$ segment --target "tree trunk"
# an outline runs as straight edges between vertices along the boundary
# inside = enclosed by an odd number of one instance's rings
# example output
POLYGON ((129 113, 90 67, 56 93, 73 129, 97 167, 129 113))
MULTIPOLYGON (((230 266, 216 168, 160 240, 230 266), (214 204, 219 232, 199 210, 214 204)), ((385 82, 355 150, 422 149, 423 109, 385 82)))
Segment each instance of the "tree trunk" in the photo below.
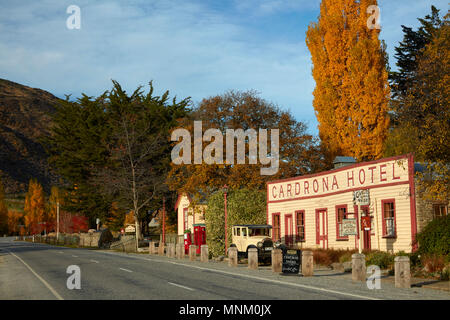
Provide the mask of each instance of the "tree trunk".
POLYGON ((137 218, 135 218, 135 230, 136 246, 136 252, 138 251, 139 245, 139 240, 143 239, 142 238, 140 230, 140 224, 137 218))

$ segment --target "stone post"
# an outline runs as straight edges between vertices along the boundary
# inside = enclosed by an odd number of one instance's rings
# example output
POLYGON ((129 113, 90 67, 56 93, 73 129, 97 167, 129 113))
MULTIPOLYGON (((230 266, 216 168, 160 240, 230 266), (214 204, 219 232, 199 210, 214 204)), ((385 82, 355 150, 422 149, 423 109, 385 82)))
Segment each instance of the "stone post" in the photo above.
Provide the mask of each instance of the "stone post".
POLYGON ((184 250, 185 250, 184 248, 184 244, 182 243, 178 243, 176 246, 176 253, 177 259, 183 259, 185 255, 184 250))
POLYGON ((276 273, 281 273, 282 271, 282 250, 277 248, 275 250, 275 247, 272 251, 271 255, 272 267, 272 271, 276 273))
POLYGON ((164 255, 165 251, 165 245, 164 243, 160 241, 159 243, 158 252, 159 255, 164 255))
POLYGON ((208 262, 209 260, 209 256, 208 245, 201 245, 201 262, 208 262))
POLYGON ((170 257, 171 245, 171 243, 168 243, 166 246, 166 256, 169 257, 170 257))
POLYGON ((311 276, 313 276, 314 272, 314 265, 313 252, 311 251, 303 251, 302 249, 302 264, 301 268, 302 272, 302 275, 306 277, 311 276))
POLYGON ((366 281, 366 271, 365 256, 366 255, 357 253, 352 255, 352 281, 366 281))
POLYGON ((258 249, 256 248, 249 248, 248 251, 248 268, 251 269, 255 270, 258 269, 258 249))
POLYGON ((195 261, 196 259, 196 255, 197 245, 190 245, 189 250, 189 257, 190 261, 195 261))
POLYGON ((230 247, 228 250, 228 265, 233 267, 237 267, 238 261, 238 254, 237 247, 230 247))
POLYGON ((173 258, 175 258, 175 244, 173 243, 168 243, 167 247, 168 257, 173 258))
POLYGON ((150 241, 149 244, 149 254, 154 254, 154 253, 156 250, 155 244, 156 244, 154 241, 150 241))
POLYGON ((395 260, 395 287, 398 288, 411 288, 410 260, 409 257, 405 256, 396 256, 394 262, 395 260))

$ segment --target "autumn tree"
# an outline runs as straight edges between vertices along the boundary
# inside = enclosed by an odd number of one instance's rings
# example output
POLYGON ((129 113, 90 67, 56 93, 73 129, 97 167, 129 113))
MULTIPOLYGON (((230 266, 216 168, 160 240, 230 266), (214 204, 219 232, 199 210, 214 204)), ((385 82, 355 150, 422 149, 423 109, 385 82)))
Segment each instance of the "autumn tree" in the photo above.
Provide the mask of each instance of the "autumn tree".
POLYGON ((0 236, 8 233, 8 209, 5 202, 3 185, 1 179, 0 180, 0 236))
POLYGON ((25 199, 24 211, 25 217, 25 225, 29 232, 33 234, 39 233, 43 229, 38 224, 46 221, 45 206, 45 197, 44 193, 43 188, 36 179, 31 179, 29 183, 29 187, 25 199))
MULTIPOLYGON (((437 138, 434 142, 440 151, 430 149, 431 153, 427 156, 420 149, 429 145, 423 143, 424 136, 431 140, 446 131, 437 130, 436 125, 440 124, 445 118, 442 112, 437 122, 430 121, 437 116, 435 108, 440 102, 442 107, 442 95, 438 104, 432 102, 429 98, 436 97, 436 92, 428 96, 430 92, 437 88, 445 94, 445 86, 441 85, 445 81, 445 62, 435 54, 431 55, 430 48, 427 49, 437 36, 444 23, 440 17, 438 8, 431 6, 431 13, 419 19, 420 24, 416 31, 409 27, 403 26, 403 39, 395 49, 395 54, 397 70, 390 73, 390 81, 392 90, 391 111, 391 128, 385 144, 385 157, 414 152, 416 160, 423 161, 428 159, 432 161, 436 158, 442 158, 442 153, 445 149, 445 144, 440 143, 437 138), (440 70, 433 70, 429 69, 431 59, 444 68, 440 70), (434 130, 424 131, 427 127, 434 130)), ((442 54, 448 51, 441 41, 442 54)))
POLYGON ((311 54, 313 66, 312 73, 316 83, 313 104, 319 124, 319 135, 329 164, 336 155, 345 155, 352 156, 361 161, 366 160, 378 159, 382 156, 383 144, 387 134, 389 124, 388 111, 389 92, 388 75, 386 68, 386 61, 385 46, 378 38, 380 29, 369 27, 373 15, 372 6, 377 5, 377 0, 322 0, 318 22, 313 23, 308 27, 306 42, 311 54))
MULTIPOLYGON (((119 207, 117 202, 113 202, 111 206, 111 212, 108 218, 106 223, 109 229, 113 230, 114 231, 119 231, 124 225, 125 223, 126 211, 120 208, 119 207)), ((134 224, 134 219, 133 222, 134 224)))
POLYGON ((20 229, 19 225, 23 225, 23 213, 16 210, 10 209, 8 212, 8 227, 9 233, 13 235, 17 235, 19 233, 20 229))
POLYGON ((442 26, 437 30, 433 39, 424 49, 418 62, 415 80, 415 86, 407 89, 403 107, 408 114, 402 121, 404 125, 415 128, 419 143, 415 147, 417 158, 428 165, 424 175, 420 177, 418 189, 427 198, 436 199, 447 201, 450 196, 450 81, 450 14, 446 14, 442 26))
POLYGON ((63 197, 62 197, 60 189, 56 186, 52 186, 51 188, 51 192, 50 196, 46 205, 46 209, 47 213, 46 218, 46 224, 47 230, 55 230, 56 232, 57 220, 57 215, 58 205, 61 207, 63 204, 63 197))
POLYGON ((220 189, 225 184, 234 189, 245 187, 252 189, 264 190, 266 181, 314 172, 321 168, 322 162, 316 141, 312 135, 308 134, 306 125, 295 120, 290 112, 282 110, 272 103, 260 98, 255 91, 229 91, 222 95, 206 98, 195 108, 189 118, 186 119, 178 126, 187 130, 193 139, 187 142, 191 148, 192 158, 198 156, 197 152, 204 154, 203 150, 207 150, 212 142, 223 141, 223 157, 209 164, 205 159, 200 163, 191 162, 177 164, 173 163, 168 178, 169 187, 174 191, 185 192, 198 196, 199 192, 208 193, 220 189), (258 129, 267 129, 267 136, 265 140, 269 157, 278 151, 272 149, 272 129, 279 129, 279 167, 276 173, 269 175, 263 175, 260 170, 271 165, 262 163, 261 156, 262 136, 258 129), (194 121, 201 121, 202 128, 201 135, 205 134, 210 129, 217 129, 221 136, 212 138, 210 143, 207 138, 201 142, 202 150, 194 150, 194 121), (227 132, 233 129, 235 134, 240 128, 244 134, 244 146, 242 163, 238 161, 238 140, 231 135, 227 139, 227 132), (251 130, 254 130, 255 154, 257 150, 259 159, 252 158, 251 145, 251 130), (228 159, 226 153, 228 149, 233 150, 232 159, 228 159))

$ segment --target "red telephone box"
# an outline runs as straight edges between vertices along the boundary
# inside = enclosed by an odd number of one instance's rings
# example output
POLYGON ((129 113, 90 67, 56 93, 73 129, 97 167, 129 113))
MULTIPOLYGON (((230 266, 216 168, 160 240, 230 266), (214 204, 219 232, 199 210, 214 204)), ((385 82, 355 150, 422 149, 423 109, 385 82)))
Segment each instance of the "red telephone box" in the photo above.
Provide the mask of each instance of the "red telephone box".
POLYGON ((197 245, 197 254, 200 254, 201 252, 201 245, 206 244, 206 228, 205 224, 194 224, 194 244, 197 245))
POLYGON ((192 232, 188 231, 184 233, 184 240, 185 254, 189 254, 189 247, 192 243, 191 240, 191 233, 192 232))

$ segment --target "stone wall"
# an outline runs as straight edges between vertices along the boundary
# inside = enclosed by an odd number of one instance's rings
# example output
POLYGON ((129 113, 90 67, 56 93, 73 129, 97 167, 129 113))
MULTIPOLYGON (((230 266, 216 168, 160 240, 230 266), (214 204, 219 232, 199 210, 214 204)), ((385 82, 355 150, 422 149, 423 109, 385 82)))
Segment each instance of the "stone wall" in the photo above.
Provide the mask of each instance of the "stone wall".
POLYGON ((136 247, 135 236, 133 235, 123 235, 125 236, 121 236, 120 240, 112 243, 111 244, 109 248, 113 250, 118 250, 124 252, 136 252, 136 247))
POLYGON ((446 203, 441 201, 425 200, 427 199, 422 198, 420 194, 416 191, 416 210, 417 228, 417 232, 420 232, 434 217, 433 204, 444 204, 448 205, 448 204, 450 200, 449 199, 446 203))
POLYGON ((87 233, 81 233, 80 236, 80 240, 79 245, 83 247, 99 247, 99 242, 101 234, 100 232, 90 233, 91 232, 87 233))

